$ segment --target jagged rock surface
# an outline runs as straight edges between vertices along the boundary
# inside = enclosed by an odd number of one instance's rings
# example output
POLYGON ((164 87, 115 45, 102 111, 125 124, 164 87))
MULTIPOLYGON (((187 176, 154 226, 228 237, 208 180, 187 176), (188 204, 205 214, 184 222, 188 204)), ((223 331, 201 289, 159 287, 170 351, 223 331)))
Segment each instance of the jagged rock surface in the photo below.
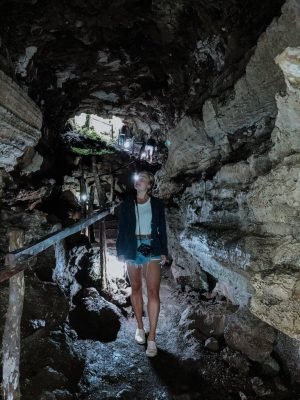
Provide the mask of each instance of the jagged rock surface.
MULTIPOLYGON (((184 250, 195 259, 203 269, 218 281, 217 290, 236 304, 246 304, 257 317, 291 337, 299 340, 299 235, 299 94, 299 48, 285 48, 289 46, 298 46, 300 38, 298 26, 300 7, 298 2, 288 0, 283 8, 283 15, 271 24, 259 40, 255 51, 248 64, 244 75, 226 95, 221 98, 208 99, 203 106, 203 119, 187 116, 182 119, 174 130, 169 131, 169 156, 165 166, 159 175, 159 192, 175 206, 168 210, 169 231, 177 233, 170 235, 172 252, 175 260, 175 274, 181 269, 176 267, 177 259, 184 260, 184 250)), ((192 266, 190 273, 195 274, 192 266)))
POLYGON ((255 52, 247 66, 245 76, 238 81, 231 96, 225 103, 215 100, 207 100, 203 107, 203 120, 184 118, 170 137, 171 142, 169 156, 161 177, 161 193, 167 197, 171 193, 178 192, 175 202, 179 207, 169 212, 170 230, 180 226, 176 241, 174 234, 172 240, 175 256, 183 248, 198 261, 203 269, 215 277, 220 283, 219 289, 236 304, 248 304, 251 298, 251 311, 260 318, 293 337, 299 338, 297 302, 298 236, 299 169, 298 156, 299 151, 298 92, 296 70, 298 49, 288 50, 276 62, 283 64, 283 73, 288 74, 287 93, 284 97, 274 95, 284 89, 283 75, 273 59, 287 44, 298 43, 296 17, 300 11, 298 3, 289 0, 283 8, 283 16, 273 22, 259 41, 255 52), (183 177, 190 177, 191 183, 182 188, 183 177), (279 111, 275 122, 276 111, 276 100, 279 111), (177 220, 179 224, 172 225, 177 220))
MULTIPOLYGON (((40 110, 23 90, 8 76, 4 72, 0 70, 0 168, 4 168, 7 171, 12 171, 20 159, 36 145, 41 136, 42 115, 40 110)), ((31 153, 31 157, 26 157, 30 160, 23 160, 23 167, 28 166, 35 155, 31 153)))
POLYGON ((243 70, 258 36, 280 11, 283 0, 269 0, 263 4, 259 2, 242 7, 238 0, 218 1, 210 5, 205 2, 191 3, 187 0, 143 2, 134 0, 106 3, 95 1, 74 1, 48 3, 15 1, 12 8, 9 1, 1 0, 0 5, 0 34, 9 52, 18 78, 27 83, 34 99, 44 110, 46 126, 61 128, 69 116, 80 110, 103 114, 119 114, 134 118, 139 128, 145 131, 169 126, 188 110, 197 110, 209 93, 215 93, 232 84, 243 70), (15 28, 10 31, 4 27, 9 26, 15 28), (234 63, 239 68, 232 68, 234 63))

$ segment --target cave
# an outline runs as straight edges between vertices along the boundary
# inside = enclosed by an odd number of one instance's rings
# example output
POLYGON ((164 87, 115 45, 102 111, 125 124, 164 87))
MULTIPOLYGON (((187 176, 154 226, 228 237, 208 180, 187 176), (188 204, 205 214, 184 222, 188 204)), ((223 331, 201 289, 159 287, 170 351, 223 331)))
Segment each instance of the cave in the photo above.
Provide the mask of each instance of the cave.
POLYGON ((300 38, 300 4, 298 0, 239 1, 235 0, 139 0, 61 0, 0 0, 0 329, 2 341, 2 400, 57 400, 140 399, 209 400, 300 399, 300 38), (134 343, 135 322, 130 297, 130 283, 123 264, 117 257, 116 249, 121 203, 133 192, 134 174, 145 169, 155 175, 154 196, 162 200, 165 208, 168 240, 168 260, 161 268, 160 298, 161 306, 157 333, 158 355, 152 359, 146 357, 144 347, 134 343), (9 341, 17 364, 12 369, 7 358, 9 341), (17 376, 15 381, 8 382, 8 376, 17 376))

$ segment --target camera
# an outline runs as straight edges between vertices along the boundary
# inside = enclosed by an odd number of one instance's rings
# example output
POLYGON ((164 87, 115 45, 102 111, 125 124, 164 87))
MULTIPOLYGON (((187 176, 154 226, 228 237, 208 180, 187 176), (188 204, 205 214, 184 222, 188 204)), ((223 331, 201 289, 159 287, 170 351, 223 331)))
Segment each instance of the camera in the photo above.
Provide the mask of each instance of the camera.
POLYGON ((137 249, 138 252, 142 254, 142 255, 146 257, 147 256, 149 256, 152 252, 152 246, 145 244, 146 243, 141 243, 137 249))

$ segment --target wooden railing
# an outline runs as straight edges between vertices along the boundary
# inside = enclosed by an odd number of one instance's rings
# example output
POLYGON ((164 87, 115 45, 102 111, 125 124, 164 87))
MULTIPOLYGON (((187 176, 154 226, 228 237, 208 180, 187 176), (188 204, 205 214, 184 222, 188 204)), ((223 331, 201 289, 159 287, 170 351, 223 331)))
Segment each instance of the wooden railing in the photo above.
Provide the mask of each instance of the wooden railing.
POLYGON ((67 228, 52 233, 44 237, 38 241, 28 246, 23 247, 24 241, 24 231, 19 229, 11 230, 9 234, 9 248, 10 252, 6 255, 4 267, 0 268, 0 283, 9 279, 9 293, 8 308, 3 337, 3 379, 2 384, 3 400, 20 400, 19 378, 20 350, 20 324, 22 313, 25 287, 24 282, 24 270, 35 263, 35 256, 65 238, 84 229, 98 221, 102 220, 108 215, 113 213, 115 208, 120 204, 114 203, 107 208, 97 212, 67 228))

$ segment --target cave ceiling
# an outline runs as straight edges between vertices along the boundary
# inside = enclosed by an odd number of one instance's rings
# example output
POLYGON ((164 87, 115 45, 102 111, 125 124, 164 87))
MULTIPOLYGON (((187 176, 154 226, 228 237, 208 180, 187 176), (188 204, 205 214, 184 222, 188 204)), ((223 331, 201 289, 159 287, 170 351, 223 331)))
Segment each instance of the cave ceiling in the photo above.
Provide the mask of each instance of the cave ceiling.
POLYGON ((54 0, 0 1, 1 64, 8 53, 11 65, 10 74, 20 83, 43 111, 45 125, 53 130, 60 131, 69 117, 79 112, 91 112, 103 116, 117 115, 135 118, 167 128, 175 124, 183 114, 200 114, 202 105, 206 98, 224 93, 241 75, 260 35, 266 28, 273 18, 279 15, 283 0, 250 0, 242 2, 238 0, 171 0, 150 1, 146 0, 54 0))

